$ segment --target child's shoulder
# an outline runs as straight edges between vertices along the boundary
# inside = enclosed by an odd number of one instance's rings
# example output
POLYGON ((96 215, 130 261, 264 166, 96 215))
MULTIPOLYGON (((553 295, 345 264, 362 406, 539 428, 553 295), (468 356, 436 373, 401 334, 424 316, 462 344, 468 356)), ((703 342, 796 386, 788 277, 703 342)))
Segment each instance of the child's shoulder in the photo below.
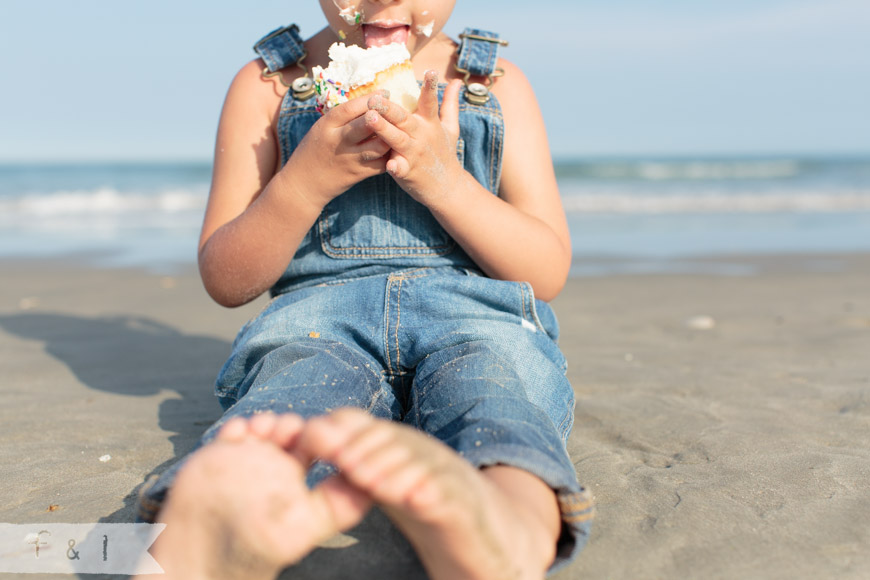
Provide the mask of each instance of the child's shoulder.
POLYGON ((263 75, 265 66, 262 60, 258 58, 248 62, 237 71, 229 87, 224 106, 224 113, 232 113, 235 117, 244 111, 244 117, 250 119, 250 115, 258 116, 265 114, 270 117, 269 112, 277 109, 287 89, 283 85, 278 77, 267 77, 263 75))
POLYGON ((232 84, 242 90, 280 97, 285 94, 294 80, 305 75, 304 71, 295 64, 270 74, 262 58, 255 58, 244 65, 236 74, 232 84))
POLYGON ((272 63, 273 69, 279 69, 270 71, 262 55, 248 62, 236 73, 233 83, 239 90, 253 95, 260 94, 265 98, 280 99, 285 95, 296 80, 309 75, 310 70, 314 65, 326 66, 328 62, 327 49, 328 45, 324 39, 324 30, 320 32, 302 42, 301 37, 297 37, 301 43, 300 47, 304 49, 301 55, 301 61, 304 66, 291 62, 287 63, 281 62, 276 66, 272 63))
POLYGON ((515 88, 520 85, 528 82, 526 75, 520 67, 512 62, 500 56, 497 60, 496 70, 504 71, 501 76, 497 76, 493 89, 501 83, 503 91, 505 87, 510 88, 515 88))
POLYGON ((296 65, 291 65, 270 73, 262 58, 255 58, 245 64, 238 70, 233 79, 228 90, 227 99, 246 103, 252 110, 264 114, 275 122, 282 101, 297 79, 307 76, 307 71, 296 65))
POLYGON ((528 78, 521 68, 507 59, 499 58, 497 62, 497 69, 503 70, 503 75, 495 78, 491 88, 492 93, 498 99, 506 115, 510 111, 519 110, 525 106, 533 105, 537 107, 534 90, 528 78))

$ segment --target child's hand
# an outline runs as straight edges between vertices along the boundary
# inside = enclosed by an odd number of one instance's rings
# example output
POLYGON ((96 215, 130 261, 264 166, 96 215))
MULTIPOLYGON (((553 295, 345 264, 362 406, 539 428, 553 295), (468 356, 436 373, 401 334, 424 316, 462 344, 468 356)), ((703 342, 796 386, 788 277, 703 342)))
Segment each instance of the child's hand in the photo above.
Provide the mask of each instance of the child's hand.
POLYGON ((367 110, 367 97, 359 97, 332 109, 316 122, 301 142, 282 171, 293 177, 306 199, 321 208, 363 179, 384 173, 386 169, 386 154, 391 148, 374 135, 374 131, 368 127, 364 115, 367 110))
POLYGON ((418 111, 412 115, 400 106, 390 102, 379 95, 372 96, 368 101, 369 110, 365 115, 366 126, 391 148, 385 170, 415 199, 425 204, 438 198, 462 177, 464 171, 457 158, 456 147, 459 136, 459 97, 460 81, 454 81, 446 88, 439 117, 437 93, 438 77, 434 71, 428 71, 425 76, 424 85, 418 104, 418 111))

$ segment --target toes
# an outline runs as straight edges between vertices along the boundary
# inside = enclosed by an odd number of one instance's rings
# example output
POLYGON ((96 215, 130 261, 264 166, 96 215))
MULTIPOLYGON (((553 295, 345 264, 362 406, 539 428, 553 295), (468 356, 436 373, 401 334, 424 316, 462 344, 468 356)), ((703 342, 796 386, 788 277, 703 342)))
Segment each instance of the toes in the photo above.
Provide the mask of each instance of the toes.
POLYGON ((245 419, 238 417, 234 417, 221 426, 215 437, 216 441, 232 442, 239 442, 245 439, 249 433, 248 428, 248 423, 245 419))
POLYGON ((328 415, 315 417, 308 420, 298 441, 297 448, 298 452, 313 457, 319 457, 332 463, 338 453, 353 439, 355 435, 365 424, 366 416, 360 417, 351 412, 340 410, 328 415))
POLYGON ((342 407, 332 412, 328 417, 337 423, 350 427, 354 426, 358 427, 378 421, 374 417, 364 410, 354 407, 342 407))
POLYGON ((427 479, 423 476, 412 489, 404 496, 404 504, 410 512, 414 513, 421 519, 438 519, 439 513, 452 504, 445 501, 445 496, 444 489, 435 484, 431 478, 427 479))
MULTIPOLYGON (((331 524, 326 531, 326 535, 331 535, 337 532, 344 531, 359 523, 371 507, 373 501, 365 492, 353 486, 341 476, 332 476, 312 490, 312 499, 319 505, 320 509, 331 524)), ((326 521, 323 517, 320 521, 326 521)))
POLYGON ((432 479, 430 470, 424 465, 418 464, 406 464, 400 469, 395 469, 384 477, 372 484, 371 491, 372 496, 382 504, 395 506, 417 511, 428 506, 429 504, 419 504, 415 499, 422 489, 430 487, 432 479))
MULTIPOLYGON (((375 494, 381 488, 395 501, 402 490, 397 489, 397 484, 405 480, 403 473, 410 470, 415 471, 419 464, 419 459, 415 458, 411 449, 396 443, 393 437, 380 437, 379 440, 384 441, 384 445, 372 449, 367 453, 358 455, 355 463, 345 462, 345 456, 356 451, 353 447, 343 452, 336 461, 337 466, 345 472, 347 477, 354 483, 375 494)), ((378 497, 382 501, 387 501, 387 497, 378 497)))
POLYGON ((292 414, 282 414, 277 417, 276 424, 272 432, 271 441, 284 450, 289 450, 294 447, 298 438, 304 427, 304 419, 298 415, 292 414))
POLYGON ((277 415, 271 412, 258 414, 250 418, 234 417, 228 420, 219 430, 215 437, 217 441, 240 443, 250 437, 264 441, 268 441, 285 450, 289 450, 294 444, 304 426, 304 421, 300 416, 293 414, 285 414, 277 415))
POLYGON ((354 429, 354 436, 349 445, 343 447, 335 458, 338 467, 345 469, 353 469, 362 462, 378 451, 394 447, 395 433, 392 425, 384 425, 376 422, 356 423, 356 418, 350 418, 347 425, 354 429))
POLYGON ((273 432, 277 424, 277 417, 272 411, 255 415, 249 419, 248 424, 249 432, 254 436, 262 440, 270 440, 273 432))

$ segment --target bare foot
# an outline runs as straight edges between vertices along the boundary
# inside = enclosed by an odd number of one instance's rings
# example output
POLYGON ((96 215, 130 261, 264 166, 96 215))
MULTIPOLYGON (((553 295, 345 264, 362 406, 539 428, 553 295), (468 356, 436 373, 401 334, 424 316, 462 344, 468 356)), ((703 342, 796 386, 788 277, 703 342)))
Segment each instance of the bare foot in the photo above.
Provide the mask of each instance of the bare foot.
POLYGON ((293 448, 305 423, 299 416, 259 416, 248 421, 239 419, 228 422, 213 442, 195 453, 180 471, 158 519, 168 525, 151 550, 167 574, 163 578, 206 579, 273 578, 285 567, 298 561, 320 542, 360 522, 371 503, 367 496, 353 488, 342 478, 333 478, 311 491, 305 486, 305 472, 311 459, 293 448))
POLYGON ((365 491, 379 504, 413 545, 430 576, 435 579, 477 578, 520 579, 542 579, 554 558, 561 523, 555 495, 540 479, 518 469, 500 466, 479 471, 442 443, 410 427, 376 419, 359 410, 341 409, 327 416, 310 419, 297 446, 336 465, 350 483, 365 491))
POLYGON ((236 417, 229 420, 222 426, 215 437, 216 441, 236 443, 252 438, 272 443, 295 457, 302 462, 310 462, 310 457, 296 450, 296 443, 305 425, 305 421, 301 416, 290 413, 278 415, 271 412, 266 412, 247 418, 236 417))

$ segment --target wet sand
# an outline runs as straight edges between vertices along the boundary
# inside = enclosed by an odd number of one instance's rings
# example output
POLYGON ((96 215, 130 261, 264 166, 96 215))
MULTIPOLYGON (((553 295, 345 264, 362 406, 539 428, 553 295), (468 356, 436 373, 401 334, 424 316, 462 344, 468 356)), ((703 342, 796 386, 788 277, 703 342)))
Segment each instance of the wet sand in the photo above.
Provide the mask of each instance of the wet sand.
MULTIPOLYGON (((716 272, 756 272, 752 275, 685 274, 605 276, 573 279, 554 304, 562 326, 561 344, 577 396, 576 420, 569 447, 582 481, 595 493, 597 516, 590 544, 578 560, 555 578, 870 578, 870 261, 868 255, 721 258, 716 272)), ((220 412, 210 387, 238 328, 264 304, 262 300, 237 310, 225 310, 208 300, 193 270, 169 276, 132 269, 93 269, 79 261, 0 261, 0 443, 0 521, 10 523, 131 522, 135 491, 149 474, 159 472, 185 451, 220 412)), ((342 578, 413 578, 416 559, 377 513, 369 521, 318 550, 300 568, 281 577, 342 578)))

